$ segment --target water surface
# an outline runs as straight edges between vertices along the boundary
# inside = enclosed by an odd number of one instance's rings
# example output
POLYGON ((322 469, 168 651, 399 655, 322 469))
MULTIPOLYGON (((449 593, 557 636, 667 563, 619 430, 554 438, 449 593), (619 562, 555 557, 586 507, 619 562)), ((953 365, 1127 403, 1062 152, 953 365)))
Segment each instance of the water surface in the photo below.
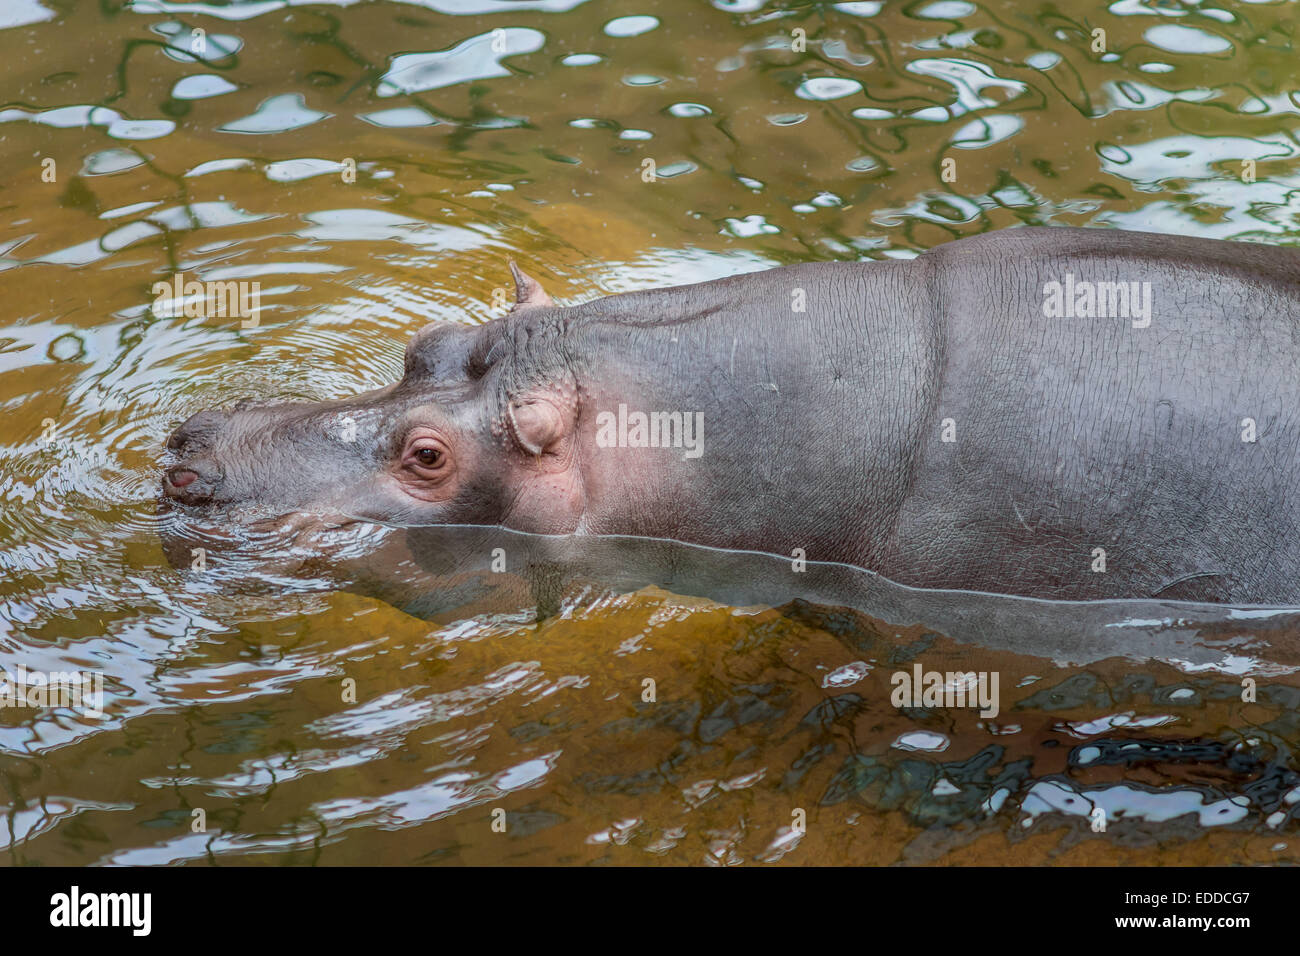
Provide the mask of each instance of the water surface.
POLYGON ((1296 242, 1297 86, 1294 4, 862 2, 776 6, 759 1, 489 0, 349 3, 8 2, 0 12, 4 96, 0 109, 0 284, 7 309, 0 345, 0 666, 97 672, 106 680, 103 718, 50 708, 0 710, 4 858, 11 864, 170 863, 1147 863, 1295 862, 1299 686, 1292 617, 1176 608, 1095 610, 900 594, 837 570, 782 580, 770 564, 706 560, 697 580, 650 571, 680 591, 559 572, 481 585, 459 556, 449 566, 397 536, 388 562, 346 589, 301 586, 313 573, 215 563, 205 574, 173 570, 157 540, 157 465, 166 434, 191 411, 243 397, 332 399, 394 380, 408 336, 432 317, 479 323, 499 313, 513 256, 564 303, 797 262, 909 257, 954 238, 1022 224, 1099 226, 1282 244, 1296 242), (1002 712, 892 706, 891 676, 920 662, 927 669, 1000 673, 1002 712), (176 275, 261 282, 259 325, 160 307, 151 288, 176 275), (1242 701, 1243 677, 1259 683, 1255 701, 1242 701), (454 595, 435 608, 418 594, 454 595))

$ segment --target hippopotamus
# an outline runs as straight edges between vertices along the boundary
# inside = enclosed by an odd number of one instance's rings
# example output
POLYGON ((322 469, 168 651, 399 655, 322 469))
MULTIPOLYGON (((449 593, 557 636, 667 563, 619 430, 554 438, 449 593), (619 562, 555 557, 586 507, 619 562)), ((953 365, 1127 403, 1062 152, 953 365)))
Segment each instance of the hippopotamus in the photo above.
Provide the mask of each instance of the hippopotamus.
POLYGON ((1300 602, 1300 253, 1266 245, 1087 228, 1025 227, 948 242, 911 259, 799 264, 684 286, 628 293, 562 307, 511 262, 517 299, 511 312, 476 325, 436 320, 413 334, 400 382, 358 396, 317 403, 245 403, 193 415, 171 434, 162 488, 167 503, 206 520, 241 524, 290 515, 299 535, 365 521, 397 526, 484 525, 543 535, 619 535, 786 556, 795 574, 803 561, 847 563, 911 588, 962 590, 1070 601, 1127 598, 1276 605, 1300 602))

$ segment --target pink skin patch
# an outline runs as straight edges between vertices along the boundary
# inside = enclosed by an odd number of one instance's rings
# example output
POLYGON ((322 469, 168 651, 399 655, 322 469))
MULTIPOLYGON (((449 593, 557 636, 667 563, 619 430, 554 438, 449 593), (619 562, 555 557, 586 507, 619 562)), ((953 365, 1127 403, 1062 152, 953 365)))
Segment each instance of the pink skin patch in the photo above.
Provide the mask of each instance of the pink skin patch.
POLYGON ((169 473, 168 477, 171 484, 174 488, 184 488, 199 478, 198 474, 194 471, 186 469, 178 469, 169 473))

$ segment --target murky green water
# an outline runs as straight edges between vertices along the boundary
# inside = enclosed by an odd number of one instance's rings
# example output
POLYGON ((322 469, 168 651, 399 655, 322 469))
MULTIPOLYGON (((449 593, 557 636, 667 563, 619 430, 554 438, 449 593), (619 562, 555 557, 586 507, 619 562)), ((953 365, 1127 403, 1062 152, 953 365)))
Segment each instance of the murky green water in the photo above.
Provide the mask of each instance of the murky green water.
POLYGON ((1291 619, 1229 618, 1206 631, 1160 616, 1117 645, 1100 619, 1080 632, 1077 608, 998 613, 964 627, 960 597, 938 606, 866 597, 850 612, 815 602, 739 608, 653 588, 628 594, 567 582, 549 606, 531 585, 422 620, 385 589, 301 590, 228 567, 183 574, 168 566, 156 537, 157 464, 166 434, 191 411, 245 396, 335 398, 395 379, 406 338, 429 318, 489 319, 514 256, 564 302, 811 260, 904 257, 957 237, 1023 223, 1093 225, 1275 243, 1295 242, 1300 115, 1295 4, 859 2, 794 6, 674 0, 439 0, 357 4, 9 1, 0 7, 0 286, 7 309, 0 345, 0 666, 102 675, 104 716, 51 707, 0 709, 0 776, 8 863, 286 863, 1218 863, 1296 861, 1298 658, 1291 619), (893 707, 891 676, 919 663, 927 670, 998 672, 1004 701, 996 719, 959 707, 893 707), (178 315, 156 303, 152 285, 176 275, 261 282, 260 324, 178 315), (1255 701, 1242 701, 1243 676, 1259 682, 1255 701))

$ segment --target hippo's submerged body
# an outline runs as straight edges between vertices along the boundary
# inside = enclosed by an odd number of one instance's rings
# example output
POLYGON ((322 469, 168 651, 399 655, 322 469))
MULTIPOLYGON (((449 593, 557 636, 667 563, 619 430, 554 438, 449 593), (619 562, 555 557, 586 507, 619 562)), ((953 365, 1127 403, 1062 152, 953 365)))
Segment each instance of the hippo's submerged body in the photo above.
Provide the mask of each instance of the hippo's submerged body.
POLYGON ((1290 249, 1142 234, 1060 228, 1019 229, 953 242, 909 261, 800 265, 684 287, 615 296, 568 308, 555 307, 533 281, 517 275, 521 299, 512 314, 477 327, 436 322, 411 341, 401 383, 345 401, 200 413, 178 429, 168 446, 179 459, 163 482, 167 496, 194 509, 316 514, 324 522, 361 518, 395 523, 500 524, 521 531, 637 535, 857 564, 903 584, 1068 599, 1151 597, 1264 604, 1300 603, 1300 419, 1300 255, 1290 249))

